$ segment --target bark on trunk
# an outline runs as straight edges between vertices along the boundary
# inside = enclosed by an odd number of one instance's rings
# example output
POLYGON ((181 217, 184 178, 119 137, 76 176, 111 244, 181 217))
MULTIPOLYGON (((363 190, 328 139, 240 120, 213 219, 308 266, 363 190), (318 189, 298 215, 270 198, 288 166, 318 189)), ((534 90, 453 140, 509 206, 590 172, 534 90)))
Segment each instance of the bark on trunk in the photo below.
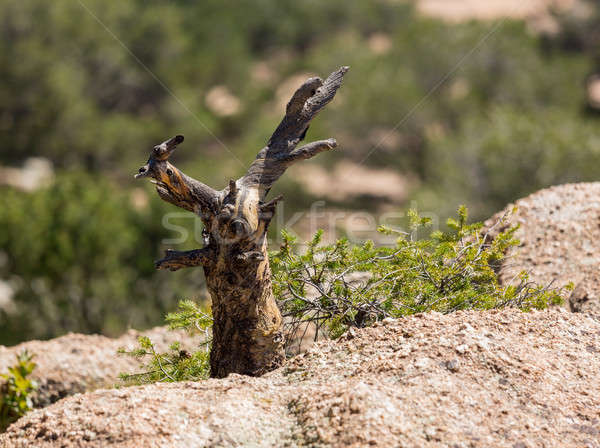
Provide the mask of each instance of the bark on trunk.
POLYGON ((224 377, 231 373, 260 375, 281 365, 284 359, 282 325, 282 318, 272 292, 266 233, 279 198, 266 202, 266 196, 273 184, 291 164, 336 147, 336 141, 332 139, 314 142, 296 149, 297 144, 304 139, 310 122, 323 107, 332 100, 348 68, 343 66, 323 81, 319 78, 310 78, 297 90, 288 104, 285 116, 265 147, 259 153, 245 175, 236 181, 231 180, 227 188, 217 191, 187 176, 169 163, 168 159, 183 137, 179 135, 154 147, 147 164, 141 167, 136 177, 149 177, 153 179, 158 193, 162 199, 199 215, 204 223, 205 247, 190 251, 168 251, 163 259, 156 262, 156 268, 175 270, 185 267, 203 266, 212 302, 213 324, 213 344, 211 352, 211 377, 224 377))

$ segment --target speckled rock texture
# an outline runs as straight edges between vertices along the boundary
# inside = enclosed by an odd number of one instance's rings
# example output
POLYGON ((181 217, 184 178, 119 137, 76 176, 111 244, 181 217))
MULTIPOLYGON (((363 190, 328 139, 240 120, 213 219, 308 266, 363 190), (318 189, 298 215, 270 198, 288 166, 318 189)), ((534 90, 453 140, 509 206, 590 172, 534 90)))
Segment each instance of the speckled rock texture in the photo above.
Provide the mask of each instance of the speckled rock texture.
POLYGON ((580 183, 557 186, 540 191, 509 205, 485 223, 490 226, 516 206, 518 211, 510 216, 505 224, 494 229, 492 233, 515 224, 521 225, 515 236, 522 242, 520 246, 509 251, 509 256, 500 268, 500 280, 504 283, 510 283, 520 271, 526 270, 530 273, 531 279, 537 283, 547 285, 554 281, 553 286, 561 287, 572 281, 576 287, 572 294, 566 296, 566 304, 572 311, 600 313, 600 183, 580 183))
POLYGON ((199 337, 192 337, 180 331, 170 331, 165 327, 157 327, 144 332, 130 330, 121 337, 113 339, 98 335, 68 334, 61 337, 46 341, 33 340, 11 347, 0 346, 0 372, 6 372, 7 368, 15 364, 15 356, 25 349, 34 355, 37 366, 32 375, 40 385, 35 400, 36 407, 43 407, 66 396, 103 387, 111 387, 118 382, 118 375, 122 372, 136 372, 140 363, 134 358, 117 354, 118 347, 136 348, 138 336, 149 336, 159 350, 166 350, 174 341, 181 341, 185 348, 194 348, 199 342, 199 337))
POLYGON ((224 379, 104 390, 72 396, 46 408, 31 412, 0 435, 0 447, 123 447, 368 447, 558 447, 600 447, 600 322, 595 315, 556 309, 526 314, 516 310, 483 312, 429 313, 398 320, 387 320, 371 328, 351 331, 338 341, 322 341, 261 379, 232 375, 224 379))

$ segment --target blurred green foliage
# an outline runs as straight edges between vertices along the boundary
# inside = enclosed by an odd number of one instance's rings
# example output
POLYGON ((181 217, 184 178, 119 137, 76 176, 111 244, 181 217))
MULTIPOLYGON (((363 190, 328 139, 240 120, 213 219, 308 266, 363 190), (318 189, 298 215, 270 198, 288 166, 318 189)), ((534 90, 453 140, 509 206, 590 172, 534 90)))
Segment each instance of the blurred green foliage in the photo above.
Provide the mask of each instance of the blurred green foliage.
POLYGON ((0 267, 1 277, 7 279, 16 291, 14 309, 3 309, 0 313, 2 341, 14 342, 24 336, 31 338, 48 338, 66 330, 118 334, 128 326, 145 327, 157 321, 177 303, 177 297, 200 295, 200 281, 192 278, 200 273, 192 271, 174 275, 155 271, 152 261, 160 255, 159 244, 168 234, 161 221, 166 207, 159 201, 152 201, 142 209, 135 208, 130 197, 102 178, 89 175, 61 175, 52 186, 29 193, 6 189, 0 199, 0 253, 8 254, 0 267))
MULTIPOLYGON (((0 319, 0 343, 59 334, 67 330, 117 332, 129 325, 150 326, 181 296, 199 298, 201 273, 155 273, 151 261, 159 255, 160 240, 171 235, 160 223, 168 207, 152 196, 146 209, 134 210, 129 200, 133 174, 146 158, 150 147, 179 132, 186 135, 186 142, 173 158, 178 167, 218 189, 230 178, 240 175, 278 123, 291 90, 308 74, 326 75, 342 64, 352 68, 338 97, 313 123, 307 139, 336 137, 341 149, 310 162, 330 166, 344 158, 371 166, 391 168, 414 180, 408 199, 418 200, 419 209, 449 216, 458 202, 467 204, 476 219, 485 218, 511 201, 546 186, 562 182, 594 180, 600 155, 596 134, 598 115, 586 113, 584 79, 596 66, 598 7, 589 1, 594 14, 560 19, 560 32, 553 36, 534 35, 522 21, 452 24, 416 15, 409 2, 332 0, 327 2, 281 0, 192 2, 187 0, 108 2, 97 0, 5 0, 0 8, 0 165, 19 166, 29 156, 47 157, 59 171, 55 187, 29 194, 0 188, 0 266, 0 278, 15 286, 17 313, 0 319), (221 113, 207 103, 207 95, 220 85, 240 104, 231 113, 221 113)), ((286 213, 307 208, 314 199, 285 176, 275 190, 286 192, 286 213)), ((381 201, 344 201, 329 206, 377 209, 381 201)))
MULTIPOLYGON (((312 126, 309 138, 337 136, 343 151, 322 158, 327 165, 345 156, 359 162, 374 149, 366 164, 390 167, 418 177, 413 193, 425 207, 450 215, 455 204, 463 200, 481 218, 524 194, 553 183, 594 179, 586 159, 597 160, 594 146, 570 139, 596 124, 596 118, 582 115, 584 96, 583 81, 594 63, 592 54, 565 50, 547 51, 546 38, 532 35, 524 23, 507 21, 494 28, 492 23, 449 24, 415 15, 409 3, 375 2, 262 0, 258 2, 133 1, 108 4, 97 0, 73 1, 7 0, 0 10, 0 80, 0 131, 4 143, 0 148, 1 161, 16 164, 33 155, 49 157, 59 168, 78 167, 105 173, 124 182, 146 156, 148 148, 178 131, 186 134, 186 145, 177 156, 177 164, 216 187, 223 187, 226 179, 240 174, 274 129, 287 97, 276 89, 296 73, 325 74, 343 63, 353 67, 338 100, 312 126), (224 86, 240 103, 239 111, 224 117, 207 107, 205 97, 214 86, 224 86), (500 144, 507 157, 504 167, 532 174, 511 180, 509 187, 485 179, 492 171, 500 144), (556 168, 558 160, 573 156, 584 161, 565 172, 556 168), (517 123, 526 120, 518 131, 498 122, 517 123), (461 185, 446 186, 459 176, 461 185), (207 129, 224 143, 226 150, 207 129)), ((564 26, 565 32, 574 27, 572 18, 564 26)), ((299 208, 309 200, 300 198, 299 208)))

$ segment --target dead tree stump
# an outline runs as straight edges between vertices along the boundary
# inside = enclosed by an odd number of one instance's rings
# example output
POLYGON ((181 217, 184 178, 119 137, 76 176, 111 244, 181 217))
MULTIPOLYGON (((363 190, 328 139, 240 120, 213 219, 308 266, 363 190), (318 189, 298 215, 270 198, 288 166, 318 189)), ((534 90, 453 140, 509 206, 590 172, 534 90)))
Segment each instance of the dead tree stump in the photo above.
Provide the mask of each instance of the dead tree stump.
POLYGON ((320 110, 332 100, 341 84, 348 67, 342 67, 323 81, 319 78, 311 78, 298 88, 287 105, 285 116, 264 148, 260 151, 245 175, 236 181, 231 180, 225 189, 218 191, 184 174, 168 161, 173 151, 183 140, 183 136, 178 135, 154 147, 146 165, 140 168, 136 178, 147 177, 152 178, 159 196, 164 200, 200 216, 204 225, 205 244, 204 248, 188 251, 167 251, 165 257, 155 263, 157 269, 175 270, 186 267, 203 266, 212 301, 213 325, 213 344, 210 356, 211 377, 224 377, 231 373, 260 375, 279 366, 284 359, 282 325, 282 318, 272 292, 266 235, 279 197, 266 202, 266 197, 273 184, 291 164, 336 147, 335 139, 318 141, 296 148, 305 136, 310 122, 320 110))

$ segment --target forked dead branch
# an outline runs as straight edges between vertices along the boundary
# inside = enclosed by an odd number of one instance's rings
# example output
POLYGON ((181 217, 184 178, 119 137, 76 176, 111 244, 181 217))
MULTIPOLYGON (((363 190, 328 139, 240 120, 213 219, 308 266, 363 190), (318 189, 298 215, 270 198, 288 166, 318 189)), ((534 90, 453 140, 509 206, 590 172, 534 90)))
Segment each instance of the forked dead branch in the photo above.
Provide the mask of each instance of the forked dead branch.
POLYGON ((332 100, 341 84, 348 67, 341 67, 325 80, 311 78, 298 88, 287 105, 285 116, 263 149, 261 149, 245 175, 237 180, 231 180, 225 189, 218 191, 184 174, 169 162, 169 158, 177 146, 183 142, 183 136, 178 135, 154 147, 147 164, 140 168, 136 178, 147 177, 152 178, 159 196, 166 201, 199 215, 203 222, 205 244, 203 248, 189 251, 168 251, 163 259, 156 262, 156 268, 173 270, 202 265, 211 297, 214 322, 211 358, 211 377, 223 377, 231 373, 260 375, 279 366, 284 359, 282 325, 282 318, 272 291, 266 234, 280 196, 267 202, 266 197, 273 185, 291 164, 336 147, 335 139, 312 142, 297 148, 298 144, 304 139, 310 123, 317 113, 332 100))

